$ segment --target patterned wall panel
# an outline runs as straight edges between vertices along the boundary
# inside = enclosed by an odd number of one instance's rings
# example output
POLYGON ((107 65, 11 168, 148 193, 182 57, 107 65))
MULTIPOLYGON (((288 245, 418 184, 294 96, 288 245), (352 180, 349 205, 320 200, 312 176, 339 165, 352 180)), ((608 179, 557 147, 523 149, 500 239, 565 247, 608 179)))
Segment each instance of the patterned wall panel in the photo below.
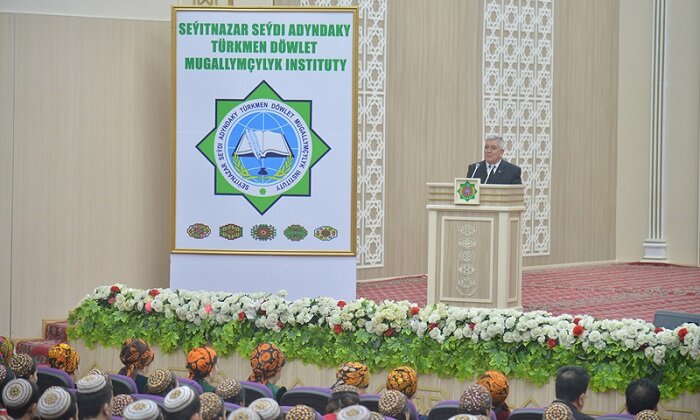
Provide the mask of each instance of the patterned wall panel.
POLYGON ((385 169, 384 163, 385 147, 386 31, 387 0, 300 0, 300 6, 359 6, 358 95, 358 166, 357 191, 358 195, 357 210, 357 258, 358 268, 368 268, 381 267, 384 262, 384 223, 385 197, 384 193, 385 169))
POLYGON ((552 140, 552 120, 553 6, 551 0, 486 0, 484 11, 483 78, 483 95, 484 135, 501 133, 506 145, 505 158, 521 167, 525 193, 526 210, 523 219, 523 256, 549 255, 550 246, 550 208, 552 140))

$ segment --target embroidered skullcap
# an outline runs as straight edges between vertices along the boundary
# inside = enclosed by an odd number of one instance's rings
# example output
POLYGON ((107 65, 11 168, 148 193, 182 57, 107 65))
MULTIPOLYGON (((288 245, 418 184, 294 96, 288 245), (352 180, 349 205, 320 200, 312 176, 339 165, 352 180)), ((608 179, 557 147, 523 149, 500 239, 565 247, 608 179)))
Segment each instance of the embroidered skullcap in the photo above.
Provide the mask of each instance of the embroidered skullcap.
POLYGON ((487 420, 490 418, 489 417, 482 415, 461 414, 457 414, 449 418, 449 420, 487 420))
POLYGON ((344 384, 339 384, 332 388, 332 393, 350 392, 358 394, 360 393, 360 390, 356 386, 344 384))
POLYGON ((477 384, 481 385, 487 389, 491 396, 493 405, 498 406, 506 400, 509 392, 509 382, 505 375, 497 371, 487 371, 478 377, 477 384))
POLYGON ((306 405, 300 404, 289 409, 286 415, 285 420, 314 420, 316 417, 316 411, 312 408, 306 405))
POLYGON ((416 393, 418 381, 416 372, 413 368, 406 366, 402 366, 391 370, 387 378, 386 387, 390 390, 396 390, 401 392, 409 398, 409 399, 416 393))
POLYGON ((643 410, 635 415, 634 419, 637 420, 660 420, 661 418, 657 412, 653 410, 643 410))
POLYGON ((13 354, 14 349, 14 345, 12 341, 8 338, 4 336, 0 336, 0 364, 4 364, 8 363, 13 354))
POLYGON ((385 420, 385 417, 379 413, 374 411, 371 411, 370 414, 370 420, 385 420))
POLYGON ((256 412, 249 408, 245 407, 240 407, 229 414, 227 420, 261 420, 260 416, 256 412))
POLYGON ((254 411, 260 416, 262 420, 273 420, 279 418, 281 412, 279 405, 275 399, 269 398, 259 398, 252 402, 249 407, 254 411))
POLYGON ((460 398, 460 411, 470 414, 485 414, 490 413, 492 402, 489 392, 484 386, 477 384, 473 384, 465 389, 460 398))
POLYGON ((233 378, 227 378, 216 386, 215 392, 225 400, 231 400, 235 399, 241 393, 242 387, 239 381, 233 378))
POLYGON ((162 418, 162 414, 158 406, 153 400, 143 399, 130 403, 123 411, 122 417, 127 420, 156 420, 162 418))
POLYGON ((351 405, 340 410, 340 411, 337 415, 337 420, 370 420, 371 414, 368 408, 361 405, 351 405))
POLYGON ((348 362, 341 365, 336 372, 336 385, 342 383, 355 386, 363 389, 368 387, 370 378, 369 370, 367 366, 358 362, 348 362))
POLYGON ((0 364, 0 389, 1 391, 4 385, 4 384, 15 378, 14 372, 11 370, 6 368, 5 366, 0 364))
POLYGON ((100 391, 104 389, 107 384, 107 380, 104 376, 91 374, 82 378, 78 381, 76 385, 78 393, 85 394, 92 394, 100 391))
POLYGON ((187 362, 186 367, 189 372, 190 379, 201 379, 207 377, 212 371, 218 360, 217 354, 215 350, 209 347, 199 347, 190 351, 187 355, 187 362))
POLYGON ((78 352, 71 346, 65 343, 61 343, 51 348, 48 353, 48 360, 51 367, 62 370, 69 374, 74 373, 78 366, 80 360, 78 352))
POLYGON ((224 407, 223 402, 220 396, 214 393, 210 392, 205 392, 199 396, 201 406, 200 410, 200 414, 203 420, 215 420, 224 415, 224 407))
POLYGON ((123 412, 126 407, 134 401, 133 396, 126 394, 120 394, 114 396, 112 402, 113 407, 112 412, 113 416, 123 416, 123 412))
POLYGON ((6 407, 11 409, 20 408, 26 405, 31 399, 33 390, 30 382, 24 379, 12 379, 5 387, 2 394, 2 399, 6 407))
POLYGON ((88 373, 88 375, 98 375, 103 376, 106 380, 110 381, 109 374, 97 368, 92 368, 88 373))
POLYGON ((274 343, 261 343, 252 351, 250 362, 252 370, 248 380, 254 382, 265 384, 281 370, 285 363, 286 359, 285 355, 274 343))
POLYGON ((45 391, 38 401, 38 409, 41 419, 55 419, 61 417, 71 409, 71 406, 75 407, 75 402, 70 394, 63 388, 56 386, 52 386, 45 391))
POLYGON ((386 390, 380 397, 378 403, 380 413, 386 416, 397 418, 402 414, 405 408, 407 399, 403 393, 393 390, 386 390))
POLYGON ((154 354, 148 343, 141 339, 126 339, 123 344, 120 353, 120 359, 124 366, 119 372, 119 374, 131 377, 133 378, 137 370, 143 369, 151 364, 154 358, 154 354))
POLYGON ((171 413, 180 411, 188 407, 197 397, 194 390, 187 386, 181 386, 172 390, 166 395, 163 403, 165 410, 171 413))
POLYGON ((174 374, 170 371, 165 369, 157 369, 149 373, 147 380, 147 389, 149 393, 156 394, 160 394, 164 392, 173 382, 174 378, 174 374))
POLYGON ((565 404, 561 402, 552 402, 549 406, 545 408, 543 415, 543 420, 573 420, 574 416, 572 410, 565 404))
POLYGON ((26 354, 21 353, 13 355, 8 364, 8 367, 14 371, 16 377, 21 378, 28 379, 28 378, 34 370, 35 364, 33 360, 30 356, 26 354))

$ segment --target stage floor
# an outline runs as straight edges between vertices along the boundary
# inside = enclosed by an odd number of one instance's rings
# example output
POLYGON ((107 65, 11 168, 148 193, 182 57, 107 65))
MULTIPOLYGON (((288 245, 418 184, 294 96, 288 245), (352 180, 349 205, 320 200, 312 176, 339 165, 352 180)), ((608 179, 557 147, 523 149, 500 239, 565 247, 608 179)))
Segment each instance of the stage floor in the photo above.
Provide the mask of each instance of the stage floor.
MULTIPOLYGON (((651 322, 657 310, 670 310, 700 314, 700 267, 646 264, 606 264, 566 268, 530 270, 523 272, 523 310, 544 310, 554 313, 586 314, 601 318, 638 318, 651 322)), ((427 277, 423 275, 358 283, 356 296, 381 301, 385 299, 410 301, 425 306, 427 298, 427 277)))

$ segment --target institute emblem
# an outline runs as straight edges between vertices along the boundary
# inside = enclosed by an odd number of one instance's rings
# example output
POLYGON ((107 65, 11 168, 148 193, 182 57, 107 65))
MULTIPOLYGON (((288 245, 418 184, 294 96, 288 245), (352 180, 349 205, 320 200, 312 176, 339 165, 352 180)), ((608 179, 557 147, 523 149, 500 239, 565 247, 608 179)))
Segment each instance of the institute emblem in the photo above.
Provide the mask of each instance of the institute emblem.
POLYGON ((311 127, 312 102, 305 100, 284 100, 264 80, 243 99, 216 99, 215 126, 196 146, 214 167, 214 179, 213 188, 216 195, 241 195, 262 215, 284 196, 311 196, 311 169, 331 149, 311 127))

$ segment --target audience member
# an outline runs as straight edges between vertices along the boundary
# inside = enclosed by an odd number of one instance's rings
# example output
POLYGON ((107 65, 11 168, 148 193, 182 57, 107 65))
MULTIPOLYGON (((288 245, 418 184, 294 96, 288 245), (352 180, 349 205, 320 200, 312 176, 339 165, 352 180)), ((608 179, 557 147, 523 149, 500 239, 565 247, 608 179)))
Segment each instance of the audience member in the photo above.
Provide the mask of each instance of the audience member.
POLYGON ((70 375, 75 379, 80 359, 78 352, 71 346, 65 343, 61 343, 51 348, 48 353, 48 359, 49 365, 53 368, 59 369, 64 371, 70 375))
POLYGON ((205 346, 203 347, 198 347, 188 352, 187 357, 187 362, 186 367, 189 373, 189 378, 196 381, 202 388, 204 392, 214 392, 215 389, 213 385, 209 382, 218 372, 217 368, 218 358, 216 351, 210 347, 205 346))
POLYGON ((569 406, 561 402, 557 402, 555 401, 545 408, 543 415, 543 420, 574 420, 574 415, 572 411, 569 406))
POLYGON ((103 376, 107 381, 111 381, 109 374, 97 368, 92 368, 85 377, 86 376, 94 374, 97 375, 103 376))
POLYGON ((79 416, 81 420, 86 419, 111 420, 112 412, 112 386, 110 381, 103 376, 91 374, 82 378, 76 383, 77 391, 77 399, 79 416))
POLYGON ((635 415, 640 412, 646 410, 652 410, 656 411, 660 396, 660 392, 656 383, 646 378, 642 378, 630 382, 626 389, 625 395, 626 397, 626 405, 628 413, 635 415))
POLYGON ((386 390, 380 397, 378 403, 379 409, 379 413, 385 416, 393 417, 398 420, 405 420, 411 417, 406 415, 407 398, 403 393, 393 390, 386 390))
POLYGON ((507 420, 510 415, 511 411, 505 401, 509 393, 509 382, 505 375, 497 371, 487 371, 477 378, 477 384, 484 386, 488 390, 492 400, 492 409, 494 410, 497 420, 507 420))
POLYGON ((141 339, 128 339, 124 341, 120 354, 120 359, 124 366, 118 373, 132 378, 136 383, 139 393, 146 393, 147 377, 144 373, 148 366, 153 362, 154 354, 148 343, 141 339))
POLYGON ((147 380, 146 393, 154 395, 164 396, 173 389, 177 387, 178 385, 177 377, 170 370, 164 369, 157 369, 149 373, 147 380))
POLYGON ((281 409, 279 405, 275 399, 269 398, 259 398, 252 402, 249 407, 252 410, 258 414, 262 420, 277 420, 281 418, 281 409))
POLYGON ((589 381, 589 376, 583 368, 575 366, 565 366, 558 369, 555 385, 555 394, 557 401, 564 403, 570 408, 576 420, 591 420, 594 418, 581 412, 585 402, 586 393, 589 381))
POLYGON ((33 358, 26 354, 21 353, 13 355, 10 360, 8 366, 14 373, 16 378, 25 379, 36 384, 37 380, 36 370, 36 364, 33 358))
POLYGON ((201 420, 200 408, 201 406, 198 396, 192 388, 187 386, 179 386, 168 393, 165 398, 163 403, 165 414, 165 420, 201 420))
POLYGON ((254 411, 249 408, 242 407, 235 410, 229 414, 227 420, 261 420, 259 415, 254 411))
POLYGON ((661 418, 657 411, 653 410, 643 410, 635 415, 634 420, 661 420, 661 418))
POLYGON ((57 420, 78 420, 78 409, 76 396, 62 388, 57 386, 53 386, 48 388, 38 400, 38 411, 40 419, 57 420))
POLYGON ((289 409, 285 417, 285 420, 315 420, 316 416, 316 411, 312 408, 306 405, 300 404, 289 409))
POLYGON ((324 420, 336 420, 338 412, 342 409, 352 405, 358 405, 360 402, 359 391, 357 387, 351 385, 341 384, 334 387, 326 408, 326 414, 323 416, 324 420))
POLYGON ((134 402, 133 396, 126 394, 121 394, 113 397, 112 404, 112 415, 115 416, 123 417, 123 413, 125 408, 130 404, 134 402))
POLYGON ((12 341, 8 338, 4 336, 0 336, 0 365, 6 365, 9 361, 13 354, 14 350, 14 345, 12 341))
POLYGON ((465 414, 489 416, 492 405, 492 400, 489 391, 483 386, 478 384, 474 384, 467 387, 463 392, 460 398, 459 412, 465 414))
MULTIPOLYGON (((341 410, 340 411, 337 416, 338 420, 370 420, 371 416, 371 412, 368 408, 361 405, 354 405, 352 406, 346 407, 341 410)), ((384 419, 384 417, 381 418, 384 419)))
POLYGON ((266 385, 271 390, 274 397, 277 401, 281 401, 282 395, 286 392, 286 388, 275 385, 281 376, 281 371, 286 361, 285 355, 274 343, 261 343, 252 351, 250 362, 252 370, 248 380, 266 385))
POLYGON ((10 369, 3 365, 0 365, 0 415, 6 414, 4 409, 4 405, 3 405, 1 396, 3 391, 5 387, 11 380, 15 379, 14 372, 10 369))
POLYGON ((482 415, 461 414, 457 414, 449 418, 449 420, 489 420, 490 417, 489 417, 482 415))
POLYGON ((245 389, 241 385, 239 381, 233 378, 228 378, 218 384, 214 392, 224 399, 225 402, 232 403, 241 406, 245 406, 245 389))
POLYGON ((202 420, 223 420, 225 412, 222 398, 218 395, 212 392, 205 392, 199 396, 201 408, 200 409, 202 420))
POLYGON ((360 394, 365 393, 369 385, 370 375, 368 367, 362 363, 356 362, 349 362, 341 364, 336 373, 336 381, 332 388, 340 384, 352 385, 358 388, 360 394))
POLYGON ((386 383, 386 388, 389 390, 395 390, 401 392, 409 399, 413 397, 417 390, 418 379, 416 372, 413 368, 406 366, 402 366, 393 369, 389 372, 386 383))
POLYGON ((34 418, 38 401, 40 396, 39 388, 36 384, 25 379, 12 379, 5 387, 2 394, 2 399, 8 413, 13 419, 30 420, 34 418))
POLYGON ((131 403, 123 410, 123 418, 126 420, 163 420, 163 415, 157 404, 153 400, 141 399, 143 400, 138 400, 131 403))

